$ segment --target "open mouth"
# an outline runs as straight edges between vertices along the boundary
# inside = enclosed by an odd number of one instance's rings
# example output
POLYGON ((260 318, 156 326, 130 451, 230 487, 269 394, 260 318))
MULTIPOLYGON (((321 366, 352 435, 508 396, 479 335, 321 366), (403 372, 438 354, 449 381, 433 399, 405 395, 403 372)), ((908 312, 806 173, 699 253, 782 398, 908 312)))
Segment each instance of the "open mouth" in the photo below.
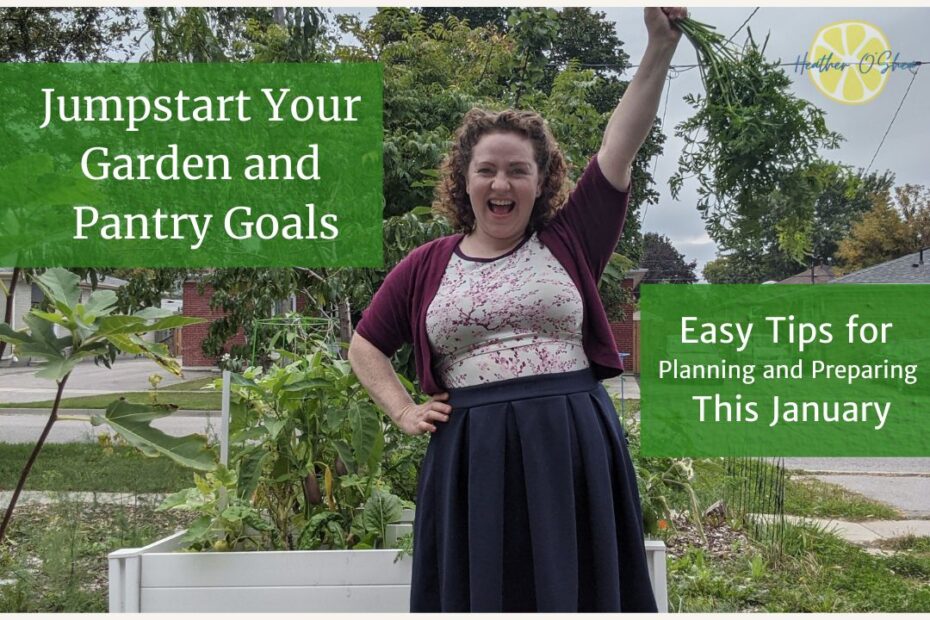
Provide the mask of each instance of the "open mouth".
POLYGON ((508 214, 514 210, 516 205, 515 201, 494 200, 490 200, 488 203, 488 208, 493 214, 500 215, 504 215, 508 214))

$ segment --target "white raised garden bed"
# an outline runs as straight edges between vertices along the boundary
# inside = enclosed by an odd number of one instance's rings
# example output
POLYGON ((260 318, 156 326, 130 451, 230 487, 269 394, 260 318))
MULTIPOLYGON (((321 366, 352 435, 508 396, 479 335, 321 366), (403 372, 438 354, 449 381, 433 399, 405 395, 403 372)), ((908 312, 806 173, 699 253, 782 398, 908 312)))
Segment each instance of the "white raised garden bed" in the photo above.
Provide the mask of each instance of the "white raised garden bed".
MULTIPOLYGON (((178 533, 143 548, 118 550, 109 555, 109 608, 112 612, 408 612, 409 604, 412 558, 408 556, 395 562, 399 550, 234 552, 177 552, 183 533, 178 533)), ((645 541, 650 574, 660 613, 667 611, 665 544, 660 541, 645 541)), ((409 531, 412 525, 408 522, 391 527, 389 541, 409 531)))

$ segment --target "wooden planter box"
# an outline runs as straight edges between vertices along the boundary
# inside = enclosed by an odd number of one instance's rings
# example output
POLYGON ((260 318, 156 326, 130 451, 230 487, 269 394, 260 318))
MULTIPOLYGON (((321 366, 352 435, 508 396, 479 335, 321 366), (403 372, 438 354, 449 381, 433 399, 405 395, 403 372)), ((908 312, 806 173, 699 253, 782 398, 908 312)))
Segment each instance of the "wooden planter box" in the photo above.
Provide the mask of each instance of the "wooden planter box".
MULTIPOLYGON (((412 563, 410 556, 397 561, 398 549, 347 551, 198 552, 179 552, 181 532, 139 549, 122 549, 109 554, 109 611, 113 612, 408 612, 412 563)), ((665 544, 660 541, 645 541, 650 573, 660 612, 667 611, 665 544)), ((388 544, 412 529, 412 516, 410 512, 410 521, 390 527, 388 544)))

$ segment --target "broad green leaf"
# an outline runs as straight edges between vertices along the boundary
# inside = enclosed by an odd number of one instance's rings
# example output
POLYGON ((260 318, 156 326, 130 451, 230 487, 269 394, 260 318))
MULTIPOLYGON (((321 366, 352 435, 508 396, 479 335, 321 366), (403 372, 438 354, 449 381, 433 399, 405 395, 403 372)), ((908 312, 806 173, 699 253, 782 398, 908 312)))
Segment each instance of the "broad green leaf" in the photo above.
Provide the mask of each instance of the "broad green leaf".
POLYGON ((230 405, 229 430, 230 436, 234 436, 247 428, 248 422, 248 416, 249 410, 247 405, 243 402, 238 402, 231 399, 230 405))
POLYGON ((396 495, 375 489, 365 504, 362 516, 363 522, 366 532, 377 534, 378 538, 384 539, 387 524, 399 522, 402 516, 402 502, 396 495))
POLYGON ((263 421, 263 425, 267 431, 272 440, 276 440, 281 430, 287 425, 287 420, 270 417, 265 417, 263 421))
POLYGON ((164 308, 148 307, 134 313, 131 316, 145 320, 160 319, 176 315, 174 311, 164 308))
POLYGON ((398 379, 406 390, 409 392, 416 392, 416 389, 413 383, 405 376, 399 373, 395 373, 398 379))
POLYGON ((338 440, 333 442, 334 449, 336 449, 337 453, 350 472, 354 472, 357 471, 357 465, 351 449, 344 441, 338 440))
POLYGON ((321 379, 311 379, 309 380, 302 380, 295 383, 286 384, 280 387, 281 391, 294 392, 330 387, 331 383, 328 381, 321 379))
POLYGON ((13 330, 7 323, 0 323, 0 340, 19 346, 25 344, 32 342, 32 338, 27 332, 19 330, 13 330))
POLYGON ((172 494, 165 498, 156 510, 162 511, 180 507, 191 508, 199 507, 203 503, 201 494, 197 488, 187 488, 172 494))
POLYGON ((366 404, 358 403, 352 403, 348 411, 350 425, 352 446, 356 462, 361 463, 367 463, 375 442, 377 434, 381 431, 379 416, 376 411, 366 404))
POLYGON ((238 467, 238 478, 237 493, 238 497, 248 500, 254 493, 261 479, 262 470, 265 462, 270 454, 259 446, 246 452, 240 457, 238 467))
POLYGON ((47 355, 60 357, 63 356, 65 348, 72 344, 72 339, 68 337, 60 337, 55 334, 53 324, 35 315, 30 312, 23 317, 23 319, 29 329, 35 347, 34 351, 45 351, 47 355))
POLYGON ((227 521, 236 522, 240 522, 247 518, 250 515, 251 511, 248 507, 239 505, 228 506, 221 514, 221 517, 227 521))
POLYGON ((205 537, 211 529, 213 522, 212 516, 208 515, 203 515, 193 522, 182 539, 185 542, 194 542, 200 540, 205 537))
POLYGON ((61 268, 52 268, 44 272, 36 279, 36 283, 50 300, 64 315, 71 316, 74 307, 80 302, 80 277, 76 274, 61 268))
POLYGON ((114 334, 107 337, 107 340, 115 346, 122 352, 136 355, 145 353, 140 339, 136 338, 133 334, 114 334))
POLYGON ((117 303, 117 296, 115 292, 111 290, 97 290, 92 293, 84 307, 84 314, 96 317, 108 315, 115 307, 117 303))
POLYGON ((340 429, 347 418, 347 415, 345 410, 331 404, 326 406, 324 419, 326 432, 335 433, 340 429))
POLYGON ((29 312, 35 316, 48 322, 64 326, 69 327, 72 323, 67 317, 59 313, 42 311, 37 309, 33 309, 29 312))
POLYGON ((79 359, 68 357, 70 358, 59 358, 51 359, 35 373, 36 377, 48 379, 55 381, 59 381, 69 374, 80 360, 79 359))
POLYGON ((244 386, 252 388, 257 388, 258 384, 253 380, 238 373, 230 373, 230 377, 231 385, 236 386, 244 386))
POLYGON ((144 321, 134 316, 117 315, 113 316, 102 317, 97 324, 98 330, 97 337, 107 337, 111 335, 135 333, 136 330, 145 325, 144 321))
POLYGON ((179 437, 171 436, 151 426, 152 421, 171 415, 177 408, 172 406, 150 405, 138 405, 119 400, 108 406, 104 418, 95 417, 97 422, 104 421, 122 437, 137 448, 153 450, 184 466, 203 471, 209 471, 216 468, 217 462, 215 451, 208 446, 206 436, 194 434, 179 437))
POLYGON ((376 432, 374 443, 368 459, 368 470, 373 476, 378 470, 385 444, 383 431, 376 432))

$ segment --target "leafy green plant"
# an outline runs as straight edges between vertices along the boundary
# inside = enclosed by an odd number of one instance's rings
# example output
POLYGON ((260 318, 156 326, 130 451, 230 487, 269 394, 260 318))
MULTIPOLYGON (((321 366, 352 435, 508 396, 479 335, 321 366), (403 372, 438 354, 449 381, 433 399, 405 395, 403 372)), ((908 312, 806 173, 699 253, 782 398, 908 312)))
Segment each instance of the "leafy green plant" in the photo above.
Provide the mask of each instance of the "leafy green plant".
POLYGON ((109 367, 119 352, 142 355, 154 361, 169 372, 180 375, 179 362, 169 357, 166 346, 144 341, 141 334, 196 323, 202 320, 177 316, 166 310, 147 308, 131 315, 116 314, 116 293, 106 290, 96 290, 82 304, 79 275, 56 267, 48 270, 34 279, 46 298, 46 309, 34 308, 22 318, 27 328, 17 331, 7 323, 0 323, 0 340, 12 344, 18 354, 44 361, 35 375, 57 383, 57 391, 48 420, 22 472, 0 527, 0 544, 2 542, 20 494, 32 468, 58 416, 58 409, 65 386, 73 369, 81 360, 94 359, 109 367))
POLYGON ((645 530, 647 534, 657 535, 673 523, 672 500, 675 495, 684 495, 689 506, 692 520, 703 538, 704 534, 699 503, 692 483, 694 479, 694 470, 692 460, 688 458, 677 459, 673 458, 645 457, 640 452, 640 427, 637 419, 631 418, 625 423, 629 450, 635 467, 645 530))
POLYGON ((767 61, 764 42, 760 47, 750 35, 741 50, 725 40, 710 27, 689 19, 678 24, 695 46, 707 95, 689 95, 684 99, 697 110, 694 116, 676 127, 676 134, 687 142, 679 159, 679 169, 669 182, 674 197, 678 195, 686 178, 697 177, 699 197, 698 208, 706 222, 710 236, 726 247, 733 247, 732 238, 749 235, 760 226, 764 217, 774 221, 779 247, 794 260, 800 261, 812 251, 812 223, 817 192, 806 171, 818 158, 819 149, 836 147, 842 137, 827 129, 823 111, 791 93, 791 80, 778 63, 767 61))
POLYGON ((367 549, 383 544, 388 524, 400 521, 403 509, 413 505, 394 494, 382 468, 382 462, 403 462, 392 456, 410 451, 392 434, 387 434, 382 415, 373 405, 346 361, 324 341, 316 340, 304 347, 314 353, 298 355, 279 350, 281 366, 251 367, 241 374, 231 374, 231 411, 228 467, 218 465, 203 476, 195 476, 195 487, 178 492, 166 499, 161 509, 194 509, 200 516, 184 537, 193 549, 367 549))

